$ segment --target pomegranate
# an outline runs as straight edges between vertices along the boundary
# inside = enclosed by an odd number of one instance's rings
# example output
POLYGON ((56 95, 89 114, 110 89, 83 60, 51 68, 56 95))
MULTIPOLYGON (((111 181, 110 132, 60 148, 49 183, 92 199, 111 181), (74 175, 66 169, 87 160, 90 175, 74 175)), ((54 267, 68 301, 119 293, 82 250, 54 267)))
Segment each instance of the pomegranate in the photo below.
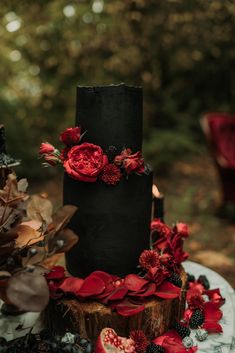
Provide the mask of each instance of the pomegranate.
POLYGON ((101 332, 97 340, 95 348, 95 353, 136 353, 135 344, 134 340, 130 338, 122 337, 118 336, 116 332, 111 328, 104 328, 101 332))

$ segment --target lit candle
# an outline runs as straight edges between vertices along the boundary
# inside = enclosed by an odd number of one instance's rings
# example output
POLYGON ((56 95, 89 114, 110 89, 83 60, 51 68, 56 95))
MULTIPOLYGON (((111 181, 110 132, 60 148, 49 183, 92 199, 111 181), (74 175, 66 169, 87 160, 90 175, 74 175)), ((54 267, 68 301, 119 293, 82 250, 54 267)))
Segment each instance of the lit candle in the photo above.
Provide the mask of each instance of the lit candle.
POLYGON ((161 220, 163 223, 164 219, 164 195, 160 193, 156 185, 154 184, 153 183, 152 190, 153 201, 152 206, 152 218, 157 218, 161 220))

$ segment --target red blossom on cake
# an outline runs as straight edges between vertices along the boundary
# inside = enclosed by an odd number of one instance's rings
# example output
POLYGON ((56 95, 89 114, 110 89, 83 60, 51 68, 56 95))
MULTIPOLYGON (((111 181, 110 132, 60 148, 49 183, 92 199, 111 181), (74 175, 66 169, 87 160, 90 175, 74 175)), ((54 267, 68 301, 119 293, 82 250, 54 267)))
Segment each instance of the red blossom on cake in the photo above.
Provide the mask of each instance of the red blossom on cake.
POLYGON ((68 128, 63 132, 60 135, 60 140, 67 146, 75 145, 78 144, 81 138, 81 127, 71 127, 73 128, 68 128))
POLYGON ((68 151, 67 158, 64 162, 64 167, 66 171, 73 179, 81 181, 90 182, 94 182, 97 180, 98 176, 102 171, 105 165, 108 164, 108 159, 101 148, 102 147, 89 143, 84 143, 78 146, 74 146, 68 151))
POLYGON ((134 330, 130 332, 130 338, 135 342, 135 346, 137 353, 141 353, 145 352, 148 344, 149 343, 147 338, 143 331, 141 330, 134 330))
POLYGON ((141 254, 139 259, 139 263, 142 268, 146 270, 151 269, 149 268, 154 268, 158 266, 159 266, 159 255, 156 251, 152 250, 144 250, 141 254))
POLYGON ((119 167, 114 164, 111 163, 106 165, 105 166, 102 171, 101 177, 100 177, 103 182, 110 185, 116 185, 120 180, 122 175, 119 167))
POLYGON ((144 173, 145 168, 144 164, 144 160, 140 151, 136 152, 137 153, 132 154, 132 150, 129 148, 123 150, 120 155, 116 156, 114 160, 114 163, 119 166, 122 166, 125 170, 128 175, 134 172, 138 174, 140 174, 144 173))
POLYGON ((153 248, 158 250, 162 252, 166 252, 172 256, 174 260, 174 265, 178 265, 182 262, 187 259, 188 255, 187 253, 183 251, 184 238, 188 237, 188 230, 186 225, 182 223, 177 223, 175 227, 171 228, 162 222, 158 219, 154 219, 151 224, 151 234, 152 244, 153 248))

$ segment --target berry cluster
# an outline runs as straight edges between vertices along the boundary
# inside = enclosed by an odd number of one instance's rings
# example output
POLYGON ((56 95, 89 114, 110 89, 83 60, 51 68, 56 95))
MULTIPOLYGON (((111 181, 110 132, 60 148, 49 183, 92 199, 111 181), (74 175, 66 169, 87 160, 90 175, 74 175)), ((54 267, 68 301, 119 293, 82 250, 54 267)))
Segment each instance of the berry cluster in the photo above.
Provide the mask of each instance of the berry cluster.
POLYGON ((66 333, 63 337, 57 335, 53 335, 47 330, 43 330, 40 334, 36 334, 30 333, 25 336, 8 342, 2 337, 0 337, 0 353, 33 353, 31 352, 38 353, 93 353, 94 349, 92 344, 90 340, 82 338, 78 334, 74 335, 70 333, 66 333))
POLYGON ((147 346, 146 353, 164 353, 165 351, 163 347, 159 345, 152 343, 151 343, 147 346))

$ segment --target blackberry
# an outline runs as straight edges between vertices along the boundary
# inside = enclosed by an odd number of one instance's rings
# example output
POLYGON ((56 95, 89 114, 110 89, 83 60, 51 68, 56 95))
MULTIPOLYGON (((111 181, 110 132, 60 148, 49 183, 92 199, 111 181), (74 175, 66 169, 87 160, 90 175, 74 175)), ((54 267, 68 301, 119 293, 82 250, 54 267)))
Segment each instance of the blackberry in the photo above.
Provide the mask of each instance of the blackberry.
POLYGON ((198 279, 198 282, 202 284, 206 291, 207 290, 210 288, 210 284, 206 276, 204 275, 200 275, 198 279))
POLYGON ((186 337, 186 336, 190 336, 191 331, 190 330, 189 328, 177 322, 173 324, 173 327, 181 337, 182 339, 186 337))
POLYGON ((190 282, 195 282, 195 276, 191 274, 187 273, 187 281, 190 282))
POLYGON ((204 321, 205 318, 203 313, 200 309, 196 309, 193 313, 190 319, 189 326, 190 324, 190 328, 195 329, 202 325, 204 321))
POLYGON ((182 281, 180 277, 177 273, 172 273, 170 277, 167 278, 167 280, 176 286, 181 288, 182 286, 182 281))
POLYGON ((146 353, 164 353, 165 351, 163 347, 159 345, 153 344, 155 343, 151 343, 147 346, 146 351, 146 353))

